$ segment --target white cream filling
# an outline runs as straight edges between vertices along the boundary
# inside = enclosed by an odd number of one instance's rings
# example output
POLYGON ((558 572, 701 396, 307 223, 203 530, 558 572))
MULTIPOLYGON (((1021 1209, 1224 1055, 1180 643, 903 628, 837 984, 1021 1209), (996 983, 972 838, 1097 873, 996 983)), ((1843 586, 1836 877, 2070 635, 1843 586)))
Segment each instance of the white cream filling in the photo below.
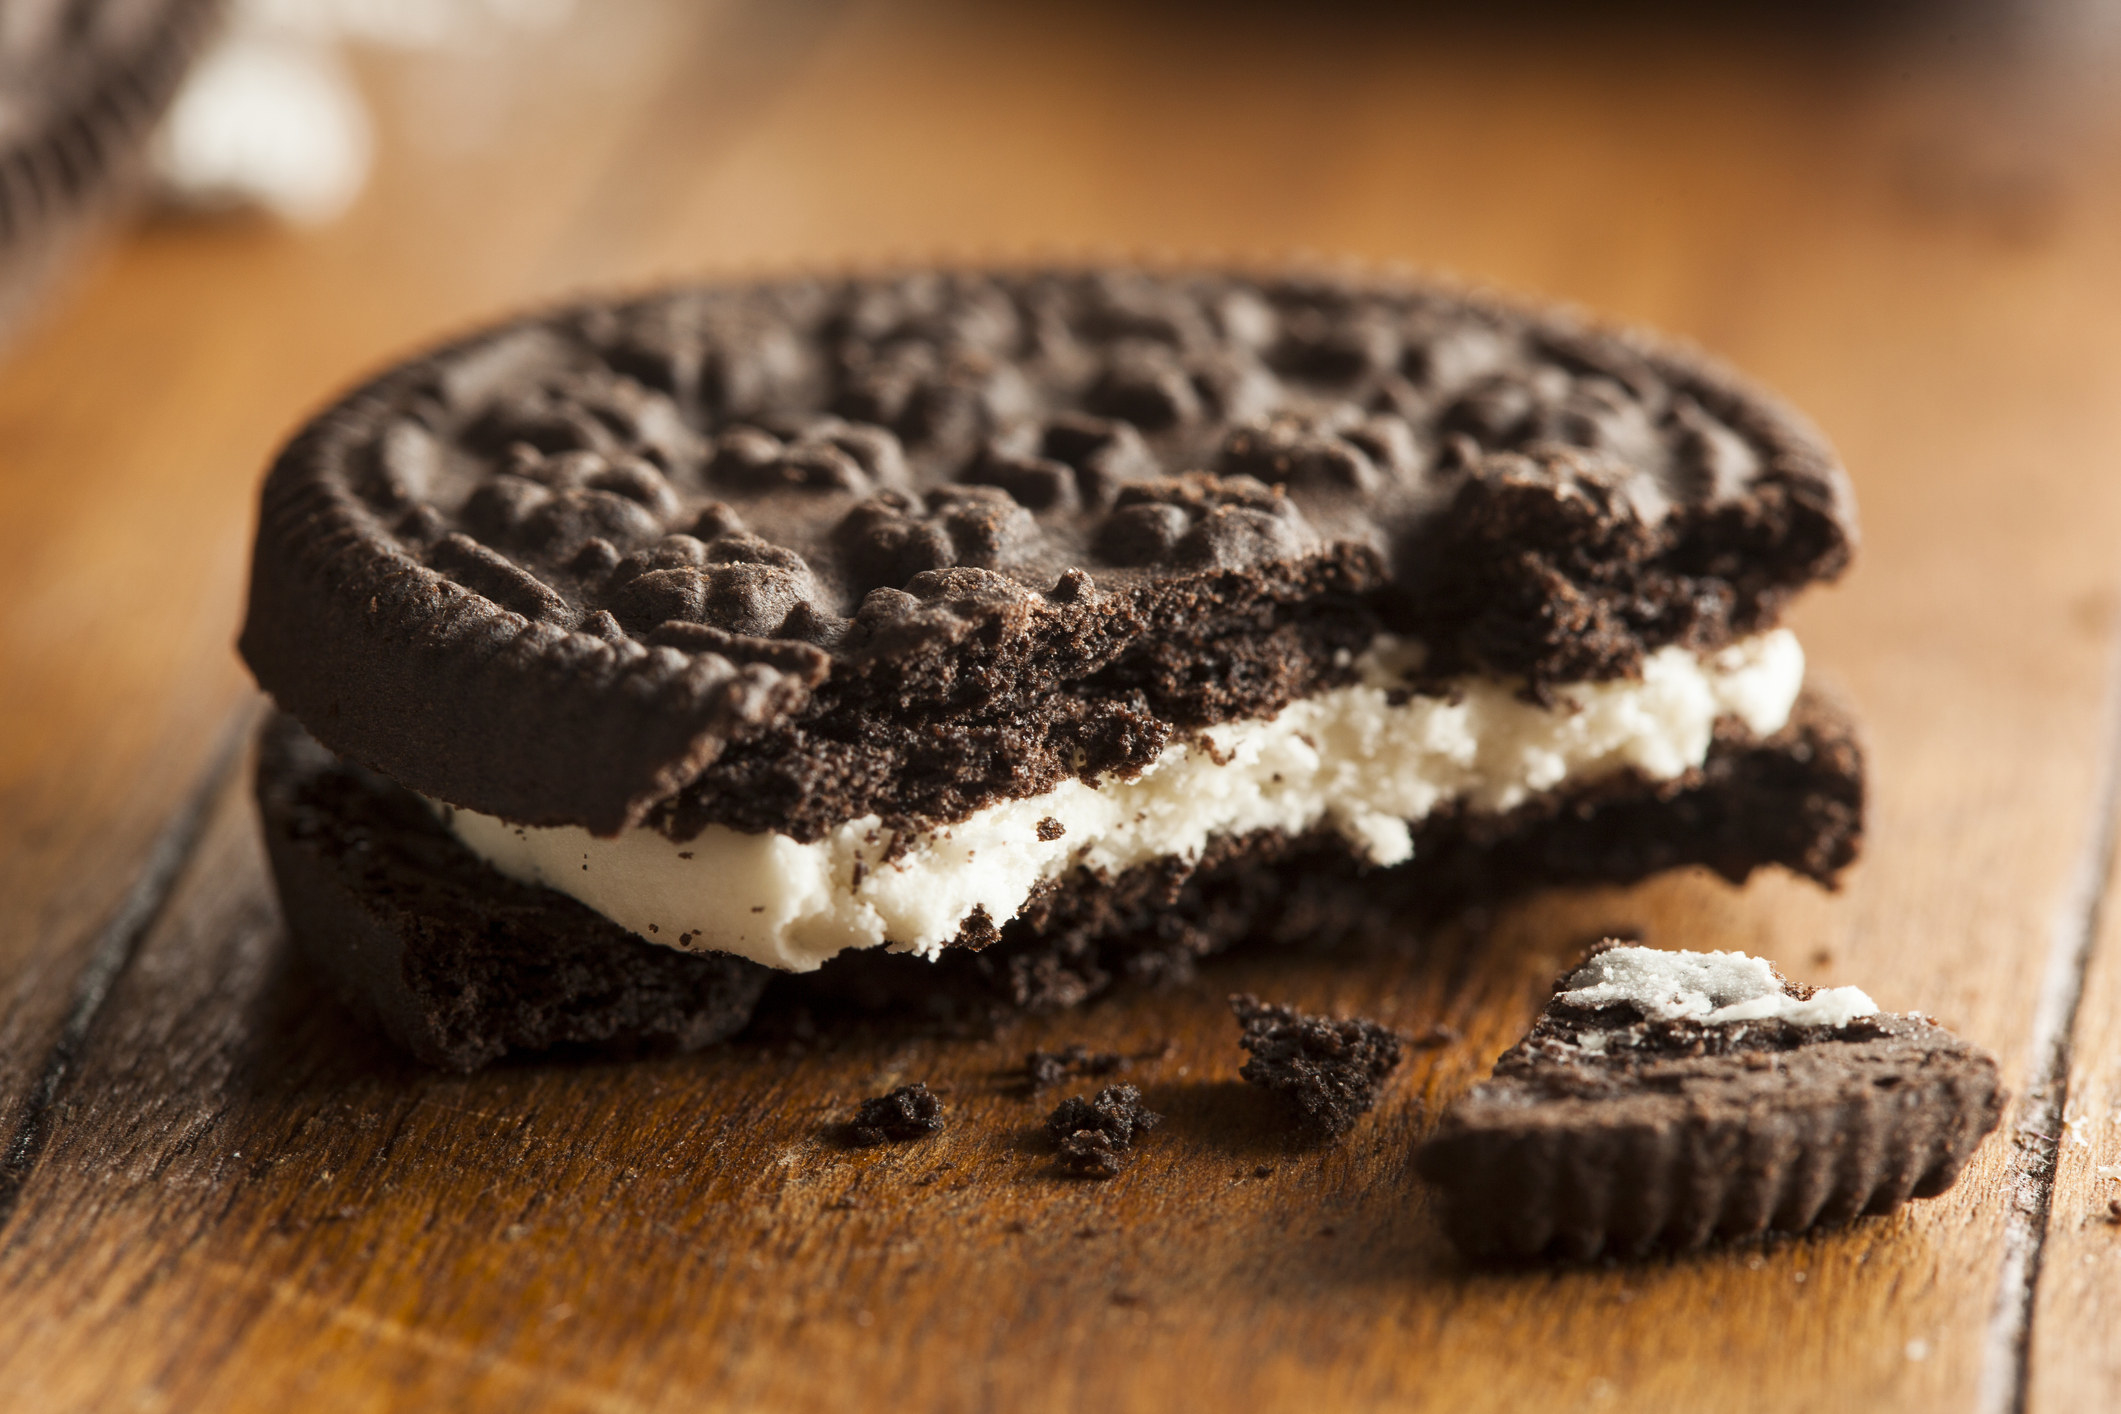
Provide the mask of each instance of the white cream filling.
POLYGON ((1762 737, 1784 726, 1803 680, 1803 652, 1787 630, 1763 633, 1704 658, 1671 646, 1648 657, 1640 679, 1562 686, 1549 707, 1523 701, 1515 683, 1469 676, 1442 696, 1406 695, 1404 673, 1418 662, 1419 647, 1383 639, 1359 660, 1360 682, 1295 702, 1270 720, 1227 723, 1170 745, 1135 777, 1106 776, 1094 786, 1072 779, 1037 797, 1006 801, 900 842, 873 815, 842 825, 814 843, 714 826, 683 842, 642 826, 605 839, 575 827, 527 828, 465 810, 435 807, 459 839, 503 874, 563 891, 648 940, 690 950, 734 953, 777 968, 807 972, 843 949, 883 946, 933 957, 980 908, 996 926, 1015 916, 1039 886, 1079 866, 1112 874, 1166 857, 1197 858, 1211 838, 1274 829, 1294 836, 1323 826, 1337 831, 1371 864, 1389 867, 1412 857, 1409 824, 1452 802, 1480 811, 1506 811, 1541 793, 1633 768, 1650 779, 1668 780, 1705 761, 1717 718, 1731 715, 1762 737))
MULTIPOLYGON (((1766 960, 1737 952, 1669 952, 1634 946, 1610 949, 1589 961, 1568 980, 1572 987, 1556 996, 1558 1001, 1587 1009, 1627 1003, 1646 1020, 1686 1020, 1704 1024, 1722 1024, 1777 1019, 1799 1025, 1839 1028, 1860 1017, 1877 1014, 1879 1007, 1863 990, 1850 986, 1819 990, 1806 1000, 1788 994, 1766 960)), ((1605 1037, 1585 1049, 1604 1050, 1605 1037)))

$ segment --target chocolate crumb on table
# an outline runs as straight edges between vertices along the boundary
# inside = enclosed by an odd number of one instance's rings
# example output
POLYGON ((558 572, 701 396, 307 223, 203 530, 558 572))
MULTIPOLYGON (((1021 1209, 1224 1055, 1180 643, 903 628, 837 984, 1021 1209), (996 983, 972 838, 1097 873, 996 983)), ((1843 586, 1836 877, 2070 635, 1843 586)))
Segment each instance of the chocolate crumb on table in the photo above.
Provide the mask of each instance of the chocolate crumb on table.
POLYGON ((1033 1050, 1027 1054, 1023 1070, 1030 1089, 1034 1092, 1048 1088, 1071 1076, 1104 1076, 1126 1069, 1129 1062, 1125 1055, 1115 1052, 1094 1052, 1081 1043, 1072 1043, 1058 1051, 1033 1050))
POLYGON ((883 1096, 863 1099, 854 1119, 843 1127, 843 1137, 851 1146, 864 1147, 879 1145, 888 1141, 906 1141, 925 1138, 942 1130, 944 1126, 942 1102, 922 1083, 916 1082, 896 1089, 883 1096))
POLYGON ((1060 1147, 1061 1168, 1079 1176, 1106 1178, 1117 1176, 1136 1137, 1158 1126, 1164 1117, 1146 1107, 1140 1090, 1129 1083, 1104 1087, 1093 1100, 1077 1096, 1063 1101, 1047 1119, 1047 1131, 1060 1147))
POLYGON ((1302 1129, 1327 1138, 1345 1134, 1374 1104, 1377 1086, 1402 1060, 1402 1038, 1385 1026, 1362 1018, 1337 1019, 1305 1014, 1289 1007, 1266 1004, 1246 993, 1233 996, 1230 1003, 1243 1029, 1240 1044, 1253 1055, 1239 1071, 1242 1078, 1281 1097, 1302 1129))

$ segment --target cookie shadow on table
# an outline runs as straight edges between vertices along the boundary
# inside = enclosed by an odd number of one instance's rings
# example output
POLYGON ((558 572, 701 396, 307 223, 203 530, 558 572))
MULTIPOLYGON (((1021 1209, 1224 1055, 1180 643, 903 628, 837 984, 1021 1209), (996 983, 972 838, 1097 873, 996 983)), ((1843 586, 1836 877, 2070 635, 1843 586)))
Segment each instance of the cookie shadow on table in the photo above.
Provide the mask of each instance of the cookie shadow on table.
POLYGON ((229 1076, 229 1084, 255 1101, 342 1090, 379 1081, 401 1086, 432 1073, 345 1005, 297 949, 282 928, 258 987, 246 1005, 240 1050, 229 1076))
POLYGON ((1289 1111, 1276 1097, 1236 1078, 1142 1083, 1144 1101, 1164 1119, 1157 1133, 1183 1143, 1201 1156, 1201 1162, 1239 1165, 1242 1173, 1259 1166, 1274 1167, 1285 1161, 1324 1153, 1332 1142, 1302 1132, 1292 1124, 1289 1111))
MULTIPOLYGON (((282 931, 258 988, 246 1005, 239 1052, 228 1082, 253 1101, 290 1100, 305 1095, 377 1088, 396 1093, 416 1091, 436 1083, 463 1084, 485 1076, 520 1075, 545 1069, 584 1073, 620 1070, 639 1063, 680 1058, 685 1052, 656 1042, 565 1043, 538 1051, 507 1055, 469 1074, 426 1065, 388 1037, 374 1021, 346 1001, 282 931)), ((758 1044, 742 1040, 729 1045, 758 1051, 758 1044)))
MULTIPOLYGON (((1115 985, 1069 1012, 1012 1012, 985 999, 900 1012, 796 987, 770 989, 748 1026, 729 1040, 692 1052, 656 1042, 572 1043, 502 1057, 474 1075, 544 1070, 598 1071, 694 1056, 723 1056, 742 1064, 824 1057, 856 1063, 914 1045, 954 1045, 1004 1041, 1026 1021, 1070 1014, 1088 1017, 1158 997, 1197 996, 1214 1007, 1226 993, 1247 990, 1302 999, 1321 991, 1415 988, 1430 995, 1456 996, 1484 955, 1494 957, 1482 914, 1429 931, 1418 942, 1366 940, 1312 950, 1264 943, 1244 945, 1205 960, 1185 979, 1115 985)), ((464 1078, 415 1060, 340 995, 282 932, 246 1010, 229 1083, 260 1097, 379 1084, 402 1088, 426 1080, 464 1078)), ((1269 1155, 1303 1149, 1271 1097, 1233 1078, 1240 1057, 1233 1050, 1230 1080, 1152 1084, 1141 1071, 1070 1082, 1087 1091, 1130 1078, 1150 1093, 1152 1107, 1171 1110, 1230 1156, 1269 1155)), ((1013 1072, 997 1072, 993 1083, 1006 1087, 1019 1083, 1013 1072)))
MULTIPOLYGON (((1641 937, 1647 901, 1638 887, 1557 889, 1514 901, 1439 910, 1426 916, 1395 919, 1324 942, 1253 939, 1195 961, 1186 970, 1145 980, 1119 978, 1072 1009, 1013 1010, 998 995, 940 988, 919 997, 921 1005, 897 1007, 787 979, 768 988, 749 1023, 732 1039, 693 1053, 744 1065, 827 1056, 854 1063, 912 1045, 953 1045, 1005 1041, 1023 1022, 1073 1014, 1087 1018, 1166 997, 1219 1009, 1223 997, 1239 991, 1341 1014, 1372 1010, 1417 1033, 1480 1001, 1498 975, 1543 974, 1547 959, 1602 936, 1641 937)), ((248 1021, 231 1082, 262 1096, 383 1083, 401 1089, 425 1079, 458 1079, 413 1059, 345 1001, 283 932, 247 1009, 248 1021)), ((1138 1069, 1112 1078, 1132 1080, 1228 1158, 1300 1152, 1272 1097, 1234 1079, 1240 1061, 1232 1025, 1229 1079, 1169 1085, 1138 1069)), ((683 1056, 675 1046, 638 1042, 570 1044, 504 1057, 479 1073, 506 1073, 553 1068, 592 1073, 683 1056)), ((918 996, 918 989, 901 987, 884 1001, 918 996)))

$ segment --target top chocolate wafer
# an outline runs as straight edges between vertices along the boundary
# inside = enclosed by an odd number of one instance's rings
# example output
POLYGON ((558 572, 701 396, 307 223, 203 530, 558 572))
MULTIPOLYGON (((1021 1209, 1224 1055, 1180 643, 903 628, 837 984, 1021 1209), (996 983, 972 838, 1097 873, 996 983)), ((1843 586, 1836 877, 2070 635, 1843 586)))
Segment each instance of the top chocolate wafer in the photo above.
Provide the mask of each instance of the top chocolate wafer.
POLYGON ((1791 594, 1844 568, 1855 538, 1849 486, 1829 447, 1773 398, 1692 353, 1566 317, 1389 278, 1110 269, 905 275, 689 289, 550 312, 477 334, 386 372, 321 415, 281 454, 266 483, 243 652, 262 684, 324 744, 434 799, 526 825, 576 824, 607 835, 655 815, 677 833, 715 823, 806 838, 866 814, 951 821, 990 803, 1138 767, 1190 728, 1270 714, 1354 675, 1353 658, 1382 635, 1419 646, 1419 675, 1505 678, 1535 698, 1554 685, 1630 678, 1661 648, 1708 653, 1773 627, 1791 594))

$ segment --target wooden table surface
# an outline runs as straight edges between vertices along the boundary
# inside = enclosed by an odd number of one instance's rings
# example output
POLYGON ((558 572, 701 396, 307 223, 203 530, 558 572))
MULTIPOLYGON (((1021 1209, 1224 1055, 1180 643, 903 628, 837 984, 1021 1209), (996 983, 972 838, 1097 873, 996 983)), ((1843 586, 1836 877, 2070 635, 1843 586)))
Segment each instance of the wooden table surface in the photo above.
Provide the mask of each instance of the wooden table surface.
POLYGON ((2121 1407, 2121 1228, 2103 1220, 2121 1160, 2121 909, 2108 909, 2120 720, 2114 683, 2121 553, 2121 90, 2096 34, 1955 22, 1841 32, 1616 18, 1519 25, 1389 17, 1386 6, 586 0, 562 29, 512 31, 492 52, 370 53, 359 61, 381 125, 377 180, 349 218, 315 233, 244 222, 150 224, 107 251, 0 370, 0 1404, 25 1410, 1336 1409, 2094 1410, 2121 1407), (1549 897, 1440 930, 1391 956, 1235 958, 1199 980, 971 1041, 866 1037, 801 1052, 758 1044, 642 1064, 519 1064, 464 1079, 419 1072, 344 1022, 284 956, 242 772, 256 699, 232 652, 257 476, 278 438, 337 388, 413 343, 581 286, 880 259, 1138 251, 1327 252, 1445 269, 1685 334, 1781 387, 1838 441, 1858 484, 1867 538, 1857 572, 1795 615, 1816 669, 1852 693, 1868 725, 1876 783, 1868 856, 1838 895, 1772 876, 1739 891, 1697 875, 1549 897), (1803 980, 1861 983, 1889 1008, 1931 1012, 2001 1056, 2015 1097, 2006 1125, 1947 1198, 1834 1233, 1681 1260, 1550 1272, 1469 1271, 1443 1247, 1407 1156, 1434 1116, 1528 1024, 1552 975, 1587 939, 1614 930, 1770 954, 1803 980), (1465 1037, 1411 1058, 1373 1118, 1338 1147, 1287 1149, 1243 1085, 1223 995, 1240 988, 1465 1037), (1133 1074, 1170 1122, 1115 1182, 1060 1181, 1006 1072, 1035 1044, 1153 1049, 1133 1074), (857 1097, 914 1077, 947 1092, 953 1126, 931 1142, 852 1153, 824 1136, 857 1097))

